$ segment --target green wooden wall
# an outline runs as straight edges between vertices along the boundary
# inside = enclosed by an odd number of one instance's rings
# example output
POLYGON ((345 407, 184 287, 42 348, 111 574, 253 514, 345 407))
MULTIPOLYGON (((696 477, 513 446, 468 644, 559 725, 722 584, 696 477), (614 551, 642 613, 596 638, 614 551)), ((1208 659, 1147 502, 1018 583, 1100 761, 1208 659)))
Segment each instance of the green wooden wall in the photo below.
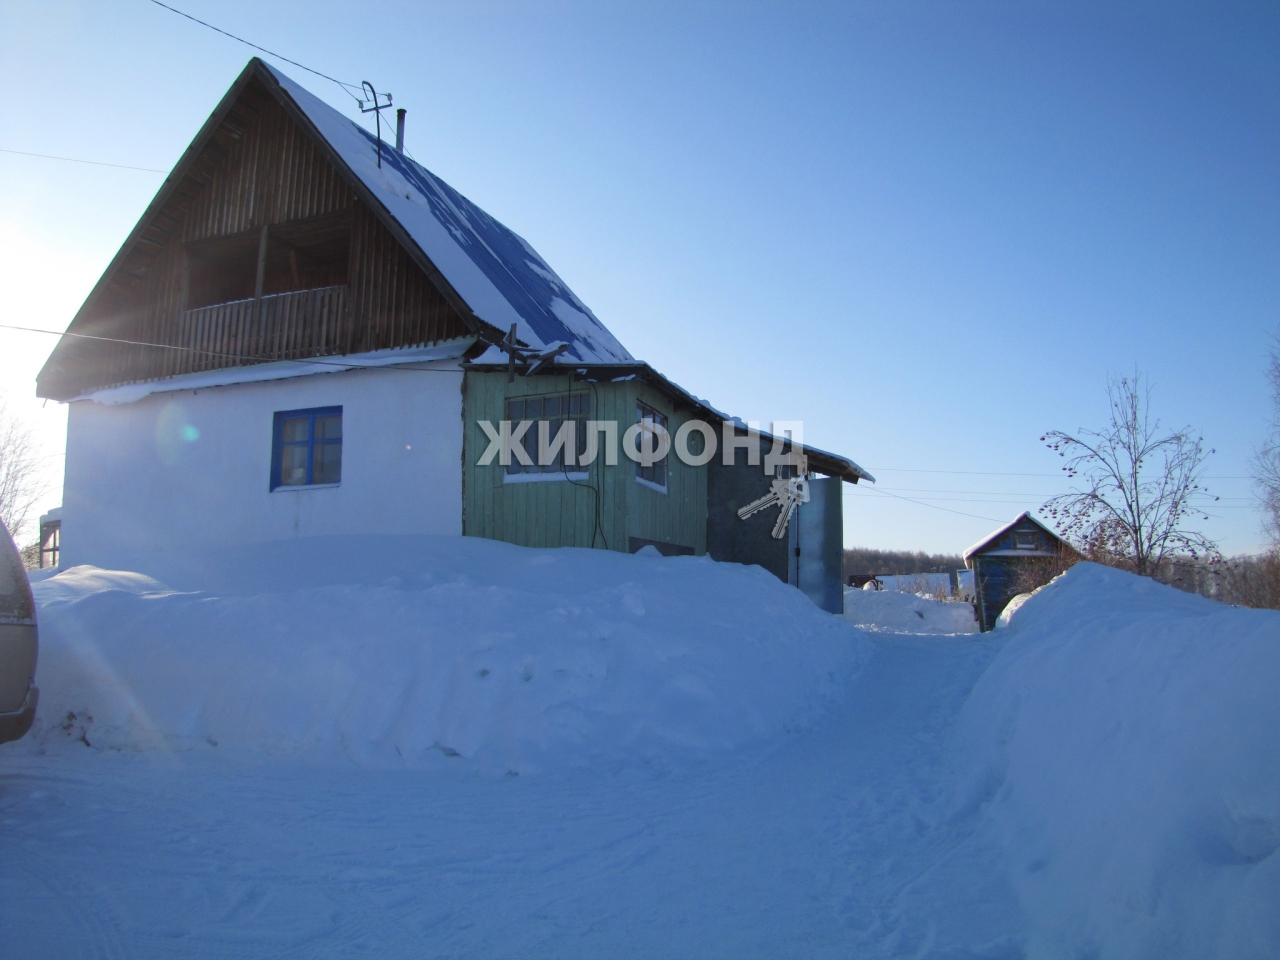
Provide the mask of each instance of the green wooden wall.
POLYGON ((591 419, 617 421, 620 449, 622 433, 635 421, 637 398, 668 416, 672 435, 691 413, 674 409, 670 401, 636 379, 594 384, 559 375, 519 376, 509 385, 505 372, 468 371, 464 377, 463 533, 534 547, 580 546, 629 552, 631 537, 683 545, 702 555, 706 547, 706 469, 687 466, 673 454, 668 457, 668 488, 665 494, 637 482, 635 464, 619 451, 617 466, 605 466, 603 452, 590 467, 588 480, 576 483, 560 480, 504 484, 504 469, 496 460, 484 468, 476 464, 490 442, 478 424, 483 419, 496 424, 504 418, 506 399, 584 393, 591 394, 591 419), (598 531, 595 495, 590 487, 600 491, 598 531))
MULTIPOLYGON (((691 547, 698 556, 706 553, 707 511, 707 466, 693 467, 682 462, 672 450, 668 457, 668 482, 665 494, 635 481, 635 463, 620 455, 620 460, 625 460, 625 467, 620 466, 630 477, 628 501, 628 536, 691 547)), ((694 416, 690 410, 674 408, 670 400, 640 381, 630 381, 634 386, 631 396, 629 425, 635 421, 635 400, 639 400, 667 416, 672 443, 680 426, 694 416)))

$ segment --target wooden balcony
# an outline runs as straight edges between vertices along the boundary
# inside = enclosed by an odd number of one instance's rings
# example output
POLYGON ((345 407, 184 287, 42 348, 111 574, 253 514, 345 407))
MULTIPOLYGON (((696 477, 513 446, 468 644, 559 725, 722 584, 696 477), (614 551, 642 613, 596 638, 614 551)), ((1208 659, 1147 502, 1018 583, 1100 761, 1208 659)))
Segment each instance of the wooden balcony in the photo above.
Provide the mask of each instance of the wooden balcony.
POLYGON ((340 285, 265 296, 259 300, 249 299, 202 307, 181 312, 178 317, 176 345, 192 351, 183 358, 188 369, 205 370, 263 362, 313 357, 341 351, 341 342, 346 339, 347 285, 340 285))

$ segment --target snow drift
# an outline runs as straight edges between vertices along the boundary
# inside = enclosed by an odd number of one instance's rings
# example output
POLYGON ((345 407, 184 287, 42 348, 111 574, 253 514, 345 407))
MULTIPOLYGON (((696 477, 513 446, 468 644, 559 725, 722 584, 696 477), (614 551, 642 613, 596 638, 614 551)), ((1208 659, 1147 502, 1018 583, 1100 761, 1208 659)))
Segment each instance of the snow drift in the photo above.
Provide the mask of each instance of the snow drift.
POLYGON ((1083 563, 1035 594, 1010 618, 1006 646, 978 681, 959 720, 964 806, 978 809, 1006 852, 1010 876, 1029 921, 1028 955, 1037 957, 1172 958, 1243 958, 1280 956, 1280 654, 1280 613, 1232 608, 1115 570, 1083 563))
POLYGON ((374 765, 417 765, 471 761, 481 770, 525 772, 560 763, 639 759, 661 765, 683 752, 728 748, 813 722, 864 656, 867 642, 847 621, 832 617, 763 570, 690 557, 631 556, 579 549, 533 550, 470 537, 334 537, 188 555, 139 557, 131 572, 76 567, 34 585, 41 625, 41 712, 30 748, 76 739, 95 747, 136 750, 212 749, 374 765))
POLYGON ((945 602, 921 595, 890 590, 866 590, 849 587, 844 590, 844 617, 864 629, 873 631, 924 634, 953 634, 978 632, 972 605, 962 602, 945 602))

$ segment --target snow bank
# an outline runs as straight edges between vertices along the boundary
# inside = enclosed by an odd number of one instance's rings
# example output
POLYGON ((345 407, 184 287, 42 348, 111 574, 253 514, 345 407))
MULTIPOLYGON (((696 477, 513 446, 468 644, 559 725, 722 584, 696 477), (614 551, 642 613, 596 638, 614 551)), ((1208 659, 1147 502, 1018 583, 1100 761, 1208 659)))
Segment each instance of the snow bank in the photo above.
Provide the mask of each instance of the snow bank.
POLYGON ((925 596, 886 590, 880 591, 845 588, 844 616, 863 629, 874 631, 926 634, 972 633, 977 631, 972 605, 960 602, 941 602, 925 596))
POLYGON ((1031 597, 1010 619, 1006 646, 978 682, 960 716, 963 805, 983 809, 986 822, 1007 852, 1011 879, 1030 921, 1029 957, 1240 958, 1280 956, 1280 689, 1280 613, 1232 608, 1115 570, 1082 563, 1031 597))
POLYGON ((585 550, 532 550, 475 538, 335 536, 196 555, 139 557, 132 573, 77 567, 35 585, 41 628, 41 709, 31 748, 77 739, 96 747, 137 750, 211 749, 389 766, 471 762, 485 771, 532 771, 550 764, 639 759, 660 765, 682 752, 730 748, 813 722, 864 656, 867 642, 846 622, 826 614, 763 570, 690 557, 654 558, 585 550))

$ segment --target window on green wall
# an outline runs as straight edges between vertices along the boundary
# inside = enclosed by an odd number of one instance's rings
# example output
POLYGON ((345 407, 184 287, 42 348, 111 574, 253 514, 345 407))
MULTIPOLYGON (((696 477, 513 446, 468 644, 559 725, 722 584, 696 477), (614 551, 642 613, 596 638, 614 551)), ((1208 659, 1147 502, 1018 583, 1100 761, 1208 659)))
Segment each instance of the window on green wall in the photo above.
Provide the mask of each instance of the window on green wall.
POLYGON ((566 422, 572 424, 575 456, 579 456, 586 450, 587 422, 591 415, 590 394, 580 393, 510 399, 506 400, 506 419, 512 422, 513 428, 522 421, 532 421, 531 425, 522 438, 522 444, 531 461, 529 465, 522 464, 513 457, 510 465, 505 468, 506 479, 563 479, 567 476, 577 479, 586 475, 586 468, 580 467, 571 461, 566 469, 563 447, 557 449, 555 457, 546 464, 538 464, 540 422, 546 421, 549 440, 553 442, 566 422))
MULTIPOLYGON (((664 491, 667 487, 667 465, 668 457, 666 456, 646 467, 640 462, 636 462, 636 478, 641 482, 664 491)), ((643 402, 637 402, 636 422, 640 423, 649 418, 655 425, 666 432, 668 425, 667 417, 643 402)))

